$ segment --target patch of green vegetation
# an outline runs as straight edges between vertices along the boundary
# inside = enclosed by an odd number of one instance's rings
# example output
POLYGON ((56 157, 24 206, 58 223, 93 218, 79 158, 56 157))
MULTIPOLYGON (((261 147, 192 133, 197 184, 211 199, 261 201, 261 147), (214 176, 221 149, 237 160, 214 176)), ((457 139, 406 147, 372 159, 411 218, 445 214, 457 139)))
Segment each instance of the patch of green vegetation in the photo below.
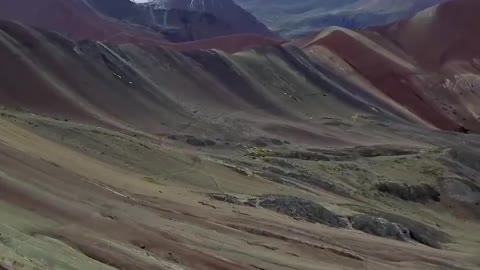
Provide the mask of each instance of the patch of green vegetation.
POLYGON ((17 269, 28 270, 32 269, 65 270, 81 270, 85 269, 98 270, 115 270, 112 267, 105 265, 90 258, 62 242, 52 238, 38 234, 32 234, 31 231, 41 231, 47 228, 51 229, 56 227, 57 225, 51 222, 29 212, 14 208, 8 205, 0 204, 0 220, 2 221, 0 225, 0 265, 8 269, 17 269))
POLYGON ((146 176, 142 178, 147 182, 157 185, 163 185, 165 184, 161 183, 159 179, 154 177, 146 176))
MULTIPOLYGON (((10 230, 6 234, 9 238, 8 245, 0 244, 0 265, 9 266, 13 266, 13 269, 35 269, 68 270, 79 270, 83 269, 100 270, 113 270, 113 268, 96 261, 88 257, 58 240, 43 236, 30 236, 17 231, 10 230)), ((5 234, 5 228, 1 229, 5 234)))
POLYGON ((248 148, 247 151, 248 155, 256 157, 266 157, 271 156, 272 152, 273 151, 265 148, 253 147, 252 148, 248 148))
MULTIPOLYGON (((321 159, 312 160, 292 158, 284 158, 284 160, 294 167, 300 168, 310 175, 312 175, 338 185, 345 186, 349 189, 354 191, 359 197, 376 198, 377 191, 374 188, 377 184, 386 182, 412 185, 427 184, 435 186, 440 178, 441 180, 448 170, 443 163, 439 160, 440 153, 426 151, 416 154, 408 156, 380 156, 366 157, 356 156, 353 158, 347 155, 335 155, 333 151, 328 155, 333 157, 338 156, 340 160, 330 159, 321 160, 321 159)), ((256 150, 252 152, 260 156, 278 156, 276 152, 256 150)))

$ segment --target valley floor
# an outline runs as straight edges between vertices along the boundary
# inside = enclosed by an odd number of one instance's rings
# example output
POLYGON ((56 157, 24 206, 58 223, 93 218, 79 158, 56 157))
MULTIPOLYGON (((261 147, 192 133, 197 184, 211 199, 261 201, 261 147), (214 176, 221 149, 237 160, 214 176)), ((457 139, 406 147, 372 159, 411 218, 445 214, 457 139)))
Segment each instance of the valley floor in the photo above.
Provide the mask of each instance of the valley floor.
POLYGON ((441 194, 441 202, 430 201, 414 202, 373 191, 374 182, 384 179, 412 184, 419 181, 436 186, 437 179, 449 173, 440 158, 447 150, 434 147, 419 146, 408 149, 383 146, 362 148, 310 149, 310 155, 291 155, 292 151, 303 151, 296 142, 279 142, 265 138, 246 143, 216 141, 205 145, 195 140, 182 141, 182 137, 153 135, 130 131, 113 130, 17 112, 3 111, 0 123, 0 269, 370 269, 478 269, 480 262, 474 255, 480 246, 479 226, 473 210, 457 205, 456 217, 443 203, 449 200, 447 195, 441 194), (403 223, 412 233, 417 222, 431 229, 426 235, 439 245, 435 249, 410 238, 403 241, 378 237, 353 228, 351 224, 359 213, 389 216, 408 217, 410 221, 403 223), (335 213, 329 218, 343 217, 347 225, 326 220, 328 213, 335 213), (302 213, 306 209, 319 214, 313 217, 302 213), (270 208, 266 202, 279 203, 270 208), (311 204, 298 201, 300 196, 311 204), (282 203, 282 197, 290 200, 282 203))

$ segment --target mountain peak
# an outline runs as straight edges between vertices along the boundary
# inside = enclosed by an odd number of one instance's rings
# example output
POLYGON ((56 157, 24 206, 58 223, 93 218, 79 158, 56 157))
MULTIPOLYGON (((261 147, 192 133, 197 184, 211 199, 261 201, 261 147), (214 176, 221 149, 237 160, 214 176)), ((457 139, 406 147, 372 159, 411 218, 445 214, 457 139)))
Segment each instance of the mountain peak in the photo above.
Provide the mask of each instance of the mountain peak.
POLYGON ((153 0, 140 5, 149 8, 147 7, 152 7, 155 9, 173 9, 200 12, 211 14, 230 25, 232 33, 238 33, 259 34, 273 37, 273 33, 253 15, 231 0, 153 0))
POLYGON ((187 9, 206 11, 217 8, 222 8, 227 7, 230 5, 237 5, 231 0, 152 0, 143 4, 148 5, 153 5, 159 8, 170 8, 174 7, 179 8, 189 8, 187 9))

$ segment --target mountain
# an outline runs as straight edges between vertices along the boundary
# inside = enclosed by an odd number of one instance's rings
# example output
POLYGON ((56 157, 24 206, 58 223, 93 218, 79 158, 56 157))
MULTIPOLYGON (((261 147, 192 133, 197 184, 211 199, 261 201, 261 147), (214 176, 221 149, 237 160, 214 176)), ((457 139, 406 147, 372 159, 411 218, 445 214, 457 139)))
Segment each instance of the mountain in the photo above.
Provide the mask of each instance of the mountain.
POLYGON ((119 0, 114 2, 105 0, 44 0, 40 1, 24 0, 12 1, 0 0, 0 18, 52 31, 76 41, 87 40, 92 40, 122 44, 128 43, 163 46, 180 50, 203 49, 218 49, 232 53, 251 47, 266 45, 276 45, 284 43, 284 41, 263 35, 249 34, 241 34, 229 35, 231 27, 223 23, 212 23, 210 19, 212 15, 196 11, 175 9, 165 9, 159 10, 153 6, 146 7, 140 6, 128 0, 119 0), (158 18, 154 15, 167 15, 160 20, 167 21, 168 27, 159 27, 154 24, 158 18), (145 12, 152 15, 147 16, 145 12), (22 8, 26 6, 30 8, 22 8))
POLYGON ((0 269, 178 270, 339 269, 435 270, 442 269, 477 270, 480 264, 477 254, 480 246, 480 150, 477 111, 479 34, 475 16, 478 0, 454 0, 393 24, 359 30, 334 27, 288 42, 254 34, 237 34, 179 43, 168 42, 149 27, 124 19, 115 19, 84 1, 33 5, 28 14, 10 2, 12 12, 3 13, 22 20, 0 20, 0 269), (129 40, 108 38, 113 31, 128 31, 129 40), (59 16, 63 3, 71 16, 59 16))
MULTIPOLYGON (((338 100, 337 110, 342 111, 371 111, 368 104, 350 94, 351 89, 328 90, 333 92, 330 98, 324 98, 323 88, 327 83, 332 85, 326 88, 337 87, 333 81, 322 79, 325 75, 317 74, 313 64, 299 49, 276 46, 245 51, 233 56, 220 52, 195 50, 201 42, 189 43, 197 46, 181 49, 186 51, 182 53, 168 48, 134 46, 130 44, 112 45, 90 41, 74 43, 57 35, 34 32, 26 26, 5 22, 2 28, 8 38, 3 44, 3 59, 9 63, 2 72, 10 78, 3 83, 2 99, 4 104, 16 108, 21 108, 71 118, 88 119, 93 122, 101 120, 106 123, 119 123, 119 127, 135 125, 152 133, 160 132, 163 128, 158 122, 171 121, 180 125, 181 121, 196 120, 191 112, 212 110, 210 117, 233 114, 238 110, 272 117, 276 115, 294 119, 308 119, 329 107, 330 99, 338 100), (36 85, 35 95, 39 97, 49 97, 47 101, 41 99, 23 100, 32 93, 31 84, 36 85), (15 52, 25 53, 25 60, 15 58, 15 52), (30 80, 19 80, 25 74, 29 74, 30 80), (114 111, 119 107, 124 108, 121 115, 114 111), (275 58, 277 63, 268 64, 269 58, 275 58), (315 96, 303 101, 303 96, 315 96), (15 37, 16 42, 7 41, 15 37), (57 110, 55 104, 63 106, 57 110), (145 126, 140 123, 152 123, 145 126), (12 50, 14 43, 17 48, 12 50)), ((226 44, 228 40, 219 42, 226 44)), ((375 105, 374 96, 371 101, 375 105)), ((378 103, 379 111, 382 105, 378 103)))
POLYGON ((428 9, 409 20, 402 21, 380 28, 381 34, 412 56, 423 66, 434 68, 449 66, 455 64, 452 62, 475 62, 475 60, 480 54, 480 49, 476 45, 479 41, 480 26, 477 22, 476 16, 476 12, 480 7, 480 2, 462 0, 450 2, 428 9))
POLYGON ((424 9, 446 1, 447 0, 334 0, 309 0, 301 1, 273 0, 264 1, 254 0, 237 0, 238 4, 253 14, 272 29, 274 31, 286 37, 296 37, 313 32, 317 31, 321 28, 332 26, 338 26, 353 29, 363 28, 369 26, 381 25, 391 23, 411 16, 424 9))
POLYGON ((157 30, 169 38, 169 40, 177 42, 204 39, 219 36, 235 34, 254 34, 274 37, 273 33, 253 16, 247 12, 230 0, 200 2, 179 0, 171 1, 162 1, 158 0, 140 4, 136 4, 127 0, 87 0, 89 4, 103 14, 116 19, 133 23, 157 30))
POLYGON ((178 42, 191 41, 235 34, 261 35, 275 38, 271 32, 251 15, 233 3, 221 6, 225 9, 214 8, 207 5, 207 9, 201 10, 183 5, 171 5, 166 8, 162 8, 153 3, 140 5, 127 0, 68 0, 64 1, 56 0, 44 0, 40 1, 24 0, 14 1, 0 0, 0 19, 16 21, 65 34, 75 40, 86 39, 137 42, 157 42, 161 41, 178 42), (235 14, 228 16, 224 16, 229 13, 235 14))
POLYGON ((164 40, 160 34, 151 32, 147 29, 127 23, 112 20, 99 15, 96 11, 91 8, 82 0, 44 0, 40 1, 24 0, 13 1, 7 0, 0 0, 0 19, 15 21, 63 34, 75 40, 87 39, 100 40, 131 41, 160 40, 164 40))
POLYGON ((339 61, 346 61, 349 69, 367 80, 371 85, 424 119, 440 127, 450 129, 458 124, 461 130, 479 132, 479 113, 475 105, 479 101, 478 97, 479 73, 478 58, 480 51, 476 45, 480 41, 476 38, 480 33, 480 28, 476 21, 475 10, 479 7, 477 2, 468 0, 458 0, 428 9, 408 20, 384 27, 357 32, 340 28, 328 28, 311 39, 306 39, 302 45, 312 54, 322 54, 323 50, 315 45, 326 48, 340 57, 339 61))
POLYGON ((215 16, 229 24, 232 28, 232 31, 239 33, 248 33, 272 36, 272 34, 269 29, 248 12, 243 9, 232 0, 212 0, 208 1, 202 0, 155 0, 147 2, 146 6, 151 6, 162 9, 170 9, 193 10, 207 13, 215 16))

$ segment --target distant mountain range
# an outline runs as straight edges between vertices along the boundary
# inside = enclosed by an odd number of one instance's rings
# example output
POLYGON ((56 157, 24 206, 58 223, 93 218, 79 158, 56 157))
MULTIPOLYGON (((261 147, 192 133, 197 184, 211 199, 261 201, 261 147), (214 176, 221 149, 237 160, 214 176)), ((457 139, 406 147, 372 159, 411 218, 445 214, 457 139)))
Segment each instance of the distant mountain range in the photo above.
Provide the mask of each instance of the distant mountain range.
POLYGON ((337 26, 355 29, 390 23, 409 17, 424 9, 441 3, 448 0, 304 0, 300 1, 280 0, 235 0, 237 4, 249 11, 274 31, 285 37, 296 37, 316 31, 324 27, 333 26, 337 26))
POLYGON ((0 19, 14 20, 66 34, 73 39, 91 38, 101 40, 159 40, 175 42, 191 41, 235 34, 255 34, 270 37, 274 37, 273 33, 253 16, 231 1, 222 0, 222 6, 212 5, 210 1, 204 6, 190 6, 190 1, 168 1, 137 4, 127 0, 43 0, 39 1, 23 0, 0 0, 0 19))
POLYGON ((102 37, 107 39, 126 40, 133 38, 129 31, 143 32, 142 39, 161 39, 165 41, 180 42, 208 39, 214 37, 237 34, 252 34, 270 37, 281 37, 286 38, 304 36, 329 26, 338 26, 353 29, 385 24, 409 17, 421 10, 447 0, 308 0, 300 2, 280 0, 276 1, 268 0, 212 0, 208 1, 176 0, 154 0, 142 3, 135 3, 130 0, 44 0, 33 3, 28 0, 0 0, 0 18, 22 21, 30 24, 55 30, 70 29, 69 33, 72 37, 89 38, 91 34, 96 38, 102 37), (85 24, 79 22, 83 19, 87 20, 85 24))

